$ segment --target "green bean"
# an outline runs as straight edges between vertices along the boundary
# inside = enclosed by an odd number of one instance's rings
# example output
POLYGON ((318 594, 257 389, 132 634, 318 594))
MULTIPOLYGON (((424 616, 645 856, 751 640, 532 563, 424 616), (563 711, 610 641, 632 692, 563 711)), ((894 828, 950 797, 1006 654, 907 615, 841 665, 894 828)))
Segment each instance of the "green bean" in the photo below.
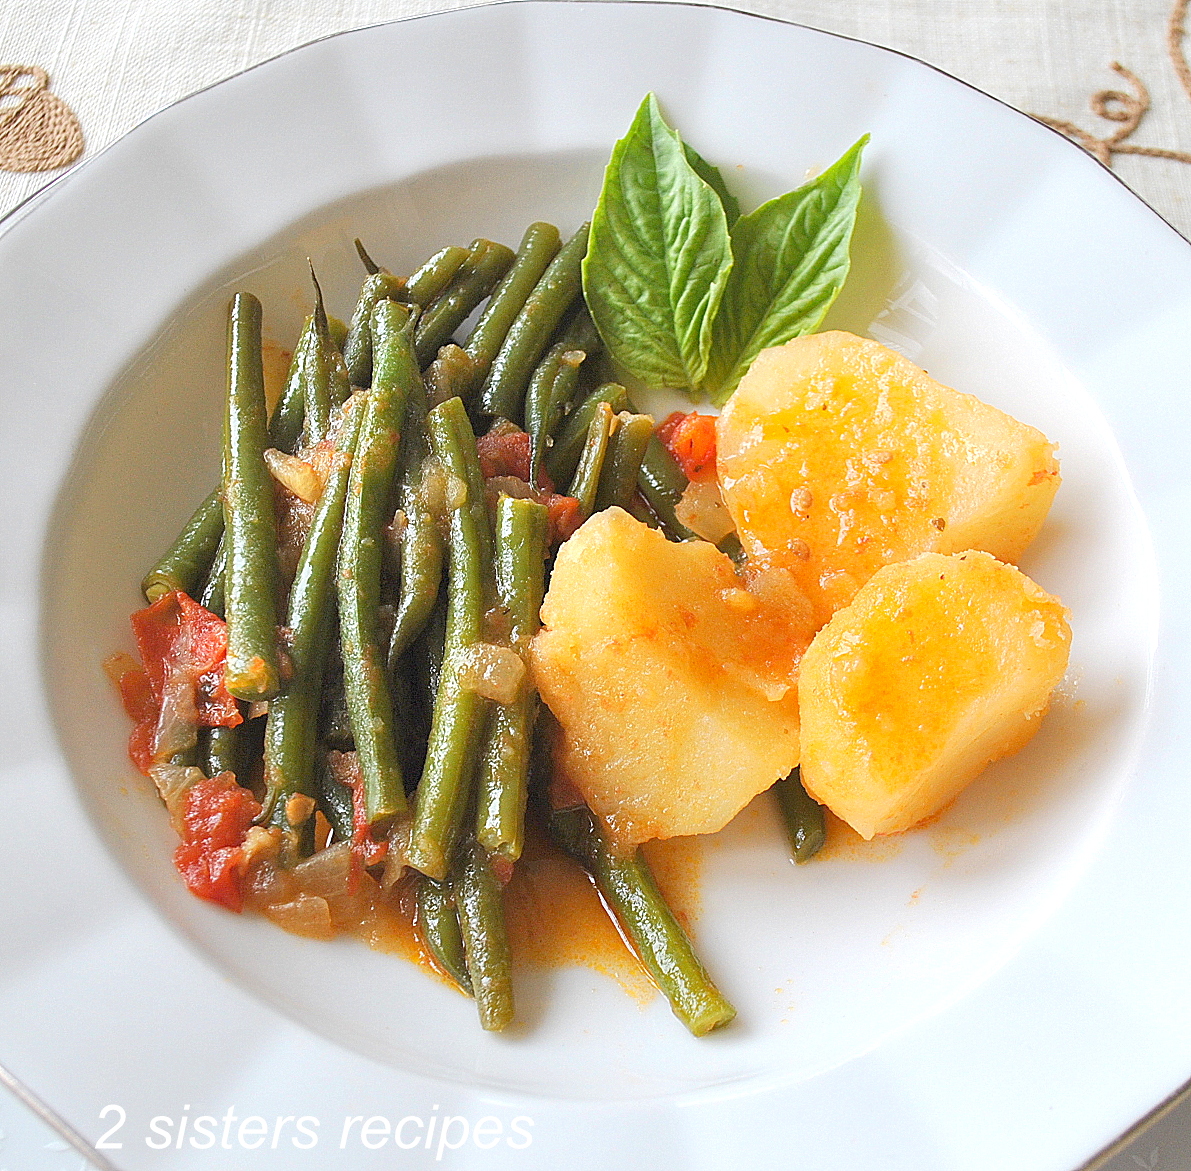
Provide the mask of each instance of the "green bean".
POLYGON ((352 789, 339 780, 330 766, 328 753, 321 752, 316 768, 316 797, 319 808, 331 826, 334 842, 351 841, 354 831, 354 809, 352 789))
POLYGON ((808 795, 801 782, 800 769, 796 768, 790 775, 773 786, 772 791, 782 816, 789 842, 793 861, 800 864, 809 861, 824 845, 826 838, 825 820, 823 808, 808 795))
POLYGON ((427 395, 424 383, 419 379, 412 383, 407 401, 400 457, 401 474, 398 505, 403 521, 400 537, 400 582, 397 609, 388 647, 387 660, 390 672, 396 678, 400 658, 427 623, 438 596, 443 564, 443 540, 438 521, 431 507, 431 486, 436 470, 431 464, 429 444, 426 433, 427 395))
POLYGON ((318 346, 317 332, 313 315, 306 320, 293 353, 283 390, 269 420, 268 446, 292 455, 299 447, 305 414, 307 397, 306 384, 312 351, 318 346))
POLYGON ((455 483, 448 514, 448 610, 443 663, 436 696, 424 770, 418 788, 414 822, 408 853, 410 864, 434 878, 444 878, 469 798, 478 737, 482 730, 488 701, 462 684, 468 651, 482 639, 483 621, 491 593, 492 539, 485 492, 473 433, 462 399, 452 398, 432 409, 426 422, 434 454, 455 483))
POLYGON ((630 501, 626 509, 635 519, 653 529, 660 529, 660 523, 638 492, 630 501))
POLYGON ((628 396, 624 387, 617 383, 609 382, 600 385, 576 405, 564 421, 546 458, 547 469, 554 483, 559 486, 568 483, 574 475, 582 453, 587 443, 590 424, 599 403, 608 403, 614 413, 630 409, 628 396))
POLYGON ((332 339, 321 288, 311 267, 311 276, 316 292, 315 308, 311 320, 314 337, 313 342, 305 351, 304 390, 303 442, 305 446, 312 446, 326 437, 331 425, 332 411, 342 405, 350 394, 348 371, 342 355, 332 339))
POLYGON ((582 351, 589 357, 593 357, 599 353, 602 348, 602 341, 581 295, 575 298, 574 305, 560 333, 558 340, 569 348, 582 351))
POLYGON ((610 849, 593 815, 584 805, 551 811, 550 830, 556 842, 590 871, 605 903, 670 1004, 673 1012, 695 1036, 703 1035, 732 1021, 736 1011, 717 989, 696 955, 690 940, 660 894, 650 870, 638 850, 633 857, 621 857, 610 849))
POLYGON ((553 333, 580 290, 582 262, 587 248, 589 225, 585 224, 559 251, 535 286, 509 328, 506 336, 489 369, 480 392, 479 406, 486 415, 503 417, 519 424, 526 389, 534 368, 548 346, 553 333))
POLYGON ((223 534, 223 506, 217 489, 200 504, 171 546, 146 575, 141 584, 142 593, 150 604, 166 594, 178 590, 194 595, 210 568, 223 534))
POLYGON ((225 772, 239 774, 238 732, 236 727, 211 727, 200 729, 199 735, 200 767, 209 778, 225 772))
POLYGON ((334 450, 325 486, 319 498, 290 593, 286 626, 291 631, 288 649, 293 672, 282 693, 271 702, 266 727, 264 755, 266 794, 263 804, 270 823, 283 830, 283 856, 290 861, 309 853, 312 846, 313 808, 308 801, 290 804, 293 797, 316 797, 314 765, 325 666, 333 638, 336 557, 341 536, 351 466, 363 416, 363 402, 357 397, 349 402, 335 436, 334 450))
POLYGON ((686 540, 699 539, 696 534, 678 520, 675 509, 689 481, 671 454, 655 434, 648 443, 643 457, 638 485, 642 494, 661 524, 668 537, 674 540, 686 540))
POLYGON ((408 278, 402 299, 410 304, 425 307, 444 291, 468 257, 468 249, 453 245, 442 249, 431 257, 408 278))
POLYGON ((375 373, 351 470, 337 573, 345 693, 364 786, 364 804, 369 825, 382 829, 407 808, 399 752, 395 738, 393 705, 378 621, 381 584, 383 527, 392 516, 392 501, 400 435, 407 396, 419 377, 412 353, 412 320, 407 309, 392 300, 383 300, 376 306, 369 332, 375 339, 375 373))
POLYGON ((341 319, 332 315, 327 315, 328 331, 332 342, 339 351, 341 355, 346 342, 348 327, 341 319))
POLYGON ((551 436, 561 420, 564 408, 574 394, 580 368, 586 356, 585 351, 570 348, 565 340, 553 346, 542 359, 531 377, 525 398, 524 411, 525 430, 530 434, 530 477, 533 484, 538 484, 543 461, 551 436))
POLYGON ((425 309, 418 322, 415 337, 415 354, 421 367, 428 365, 441 347, 449 341, 454 331, 489 294, 513 262, 514 253, 503 245, 482 238, 473 241, 468 250, 467 259, 460 267, 449 285, 425 309))
POLYGON ((501 1031, 512 1021, 514 1014, 510 953, 502 903, 502 889, 487 851, 474 841, 466 848, 451 883, 463 939, 466 963, 478 1009, 482 1028, 487 1031, 501 1031))
POLYGON ((370 385, 372 379, 373 341, 371 330, 372 314, 378 303, 387 299, 402 299, 408 295, 407 282, 376 266, 357 239, 357 249, 369 273, 362 285, 343 348, 343 356, 348 372, 350 385, 354 387, 370 385))
POLYGON ((451 397, 459 397, 468 402, 481 370, 479 366, 462 348, 452 343, 440 348, 436 357, 425 370, 423 375, 429 398, 429 405, 433 406, 451 397))
POLYGON ((236 294, 230 307, 228 339, 228 399, 224 423, 223 502, 228 544, 228 558, 225 587, 228 640, 225 683, 233 696, 250 702, 271 699, 279 690, 280 678, 276 626, 278 577, 273 482, 262 457, 266 442, 266 413, 261 352, 261 306, 252 294, 236 294))
POLYGON ((420 937, 430 951, 437 965, 469 996, 473 995, 472 983, 467 968, 464 944, 458 912, 448 886, 423 875, 418 878, 415 890, 416 924, 420 937))
POLYGON ((584 519, 590 517, 595 510, 598 488, 612 430, 614 418, 610 404, 599 401, 591 415, 586 443, 582 451, 578 467, 568 489, 568 495, 579 500, 584 519))
POLYGON ((464 349, 476 364, 480 375, 485 374, 499 350, 513 322, 559 249, 561 241, 557 228, 550 224, 539 222, 530 225, 526 231, 513 263, 493 293, 479 320, 468 337, 464 349))
POLYGON ((599 483, 596 505, 597 511, 614 506, 627 509, 636 493, 642 465, 642 457, 653 434, 653 422, 651 417, 623 412, 617 416, 618 424, 612 436, 599 483))
MULTIPOLYGON (((234 728, 199 728, 199 744, 200 768, 210 777, 218 777, 219 773, 230 772, 239 776, 239 739, 239 725, 234 728)), ((224 583, 227 573, 227 543, 224 537, 220 537, 218 549, 199 598, 199 604, 222 619, 224 613, 224 583)))
POLYGON ((319 716, 319 739, 330 747, 341 750, 353 750, 354 744, 344 688, 342 645, 336 629, 328 659, 319 716))
POLYGON ((219 540, 214 558, 198 599, 204 608, 222 618, 225 612, 225 595, 227 556, 227 548, 226 533, 219 540))
MULTIPOLYGON (((532 735, 538 703, 536 691, 528 677, 513 701, 493 706, 478 769, 476 838, 487 851, 515 862, 521 855, 524 839, 524 822, 532 735)), ((539 629, 549 535, 548 508, 533 501, 500 496, 496 506, 495 561, 497 600, 511 621, 510 646, 523 657, 527 654, 530 641, 539 629)))

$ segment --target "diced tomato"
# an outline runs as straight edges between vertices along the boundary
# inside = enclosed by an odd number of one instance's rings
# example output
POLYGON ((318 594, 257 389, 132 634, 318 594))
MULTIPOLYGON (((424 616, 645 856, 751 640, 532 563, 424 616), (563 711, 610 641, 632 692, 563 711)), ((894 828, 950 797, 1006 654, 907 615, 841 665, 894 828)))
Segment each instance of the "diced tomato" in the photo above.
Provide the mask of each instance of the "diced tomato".
POLYGON ((200 897, 238 913, 243 905, 246 862, 244 843, 249 829, 261 812, 261 806, 249 791, 236 784, 230 774, 222 774, 210 779, 204 778, 189 787, 182 796, 180 814, 182 840, 174 855, 175 866, 191 891, 200 897))
POLYGON ((513 476, 529 483, 530 475, 530 436, 525 432, 516 428, 495 429, 477 438, 477 448, 482 475, 487 479, 497 476, 513 476))
POLYGON ((690 413, 674 412, 656 428, 656 433, 678 463, 689 480, 702 481, 713 479, 715 475, 716 459, 716 445, 715 416, 690 413))
POLYGON ((224 621, 179 590, 165 595, 150 606, 132 614, 131 623, 143 666, 142 672, 124 671, 118 682, 127 712, 136 724, 130 742, 130 756, 142 772, 154 762, 154 731, 166 700, 178 701, 177 690, 186 690, 193 704, 195 724, 201 727, 234 726, 242 722, 242 716, 225 683, 227 632, 224 621))
POLYGON ((575 498, 554 494, 550 494, 545 500, 548 510, 551 544, 557 544, 570 538, 582 524, 584 519, 580 502, 575 498))
MULTIPOLYGON (((498 423, 486 434, 477 438, 477 448, 482 475, 487 480, 497 477, 513 477, 530 484, 531 439, 527 433, 511 424, 498 423)), ((553 483, 543 467, 539 471, 537 487, 553 493, 553 483)))

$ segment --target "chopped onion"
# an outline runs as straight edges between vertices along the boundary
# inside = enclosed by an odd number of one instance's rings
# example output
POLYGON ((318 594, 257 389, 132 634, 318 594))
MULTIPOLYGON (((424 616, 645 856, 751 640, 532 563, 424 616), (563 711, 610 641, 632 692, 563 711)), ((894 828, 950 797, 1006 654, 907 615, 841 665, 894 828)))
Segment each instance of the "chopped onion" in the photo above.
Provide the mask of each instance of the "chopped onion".
POLYGON ((465 482, 446 469, 439 461, 430 456, 423 466, 421 493, 423 504, 432 515, 439 518, 445 517, 447 513, 462 506, 467 500, 467 486, 465 482))
POLYGON ((322 481, 314 467, 304 460, 276 449, 269 448, 264 451, 264 459, 270 473, 282 485, 304 502, 312 504, 317 502, 322 491, 322 481))
POLYGON ((181 833, 180 808, 182 799, 186 791, 193 785, 205 779, 205 774, 198 767, 187 767, 163 763, 151 765, 148 772, 170 816, 171 822, 177 832, 181 833))
POLYGON ((266 905, 263 912, 267 917, 287 931, 298 935, 325 940, 334 938, 337 932, 331 918, 329 905, 325 899, 302 892, 293 901, 266 905))
POLYGON ((322 850, 293 867, 291 872, 304 892, 326 898, 334 897, 343 893, 347 889, 352 866, 351 842, 343 841, 322 850))
POLYGON ((712 481, 692 481, 687 487, 675 508, 675 513, 679 520, 699 536, 716 544, 734 530, 734 524, 722 498, 718 483, 712 481))
POLYGON ((504 704, 512 703, 517 697, 526 673, 523 659, 511 648, 480 642, 465 649, 456 656, 455 663, 459 684, 463 689, 475 692, 487 699, 504 704))

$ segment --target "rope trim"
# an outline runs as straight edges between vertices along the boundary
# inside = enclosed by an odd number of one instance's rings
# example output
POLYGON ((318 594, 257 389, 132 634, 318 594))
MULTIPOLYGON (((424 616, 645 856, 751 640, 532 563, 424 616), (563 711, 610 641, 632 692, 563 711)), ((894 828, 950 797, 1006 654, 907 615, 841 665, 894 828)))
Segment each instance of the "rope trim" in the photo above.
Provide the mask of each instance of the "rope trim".
MULTIPOLYGON (((1113 62, 1110 67, 1132 87, 1132 93, 1109 89, 1093 93, 1089 103, 1092 112, 1104 120, 1121 124, 1120 129, 1109 135, 1098 137, 1071 122, 1040 115, 1032 115, 1039 121, 1067 135, 1105 165, 1111 167, 1114 155, 1127 154, 1191 163, 1191 152, 1138 145, 1127 141, 1137 129, 1152 104, 1149 91, 1140 78, 1119 62, 1113 62)), ((1191 71, 1184 50, 1186 16, 1190 0, 1176 0, 1167 23, 1166 40, 1168 54, 1183 91, 1191 101, 1191 71)))
POLYGON ((84 150, 84 137, 77 118, 69 106, 49 90, 50 77, 43 68, 27 65, 0 65, 0 170, 25 173, 59 169, 73 163, 84 150))

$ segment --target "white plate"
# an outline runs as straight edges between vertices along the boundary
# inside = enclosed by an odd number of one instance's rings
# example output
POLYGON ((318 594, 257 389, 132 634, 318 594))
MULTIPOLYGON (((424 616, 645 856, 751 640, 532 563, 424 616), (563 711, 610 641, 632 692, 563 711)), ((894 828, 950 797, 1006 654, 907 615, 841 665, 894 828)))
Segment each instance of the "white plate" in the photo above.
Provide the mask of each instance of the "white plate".
POLYGON ((1191 1074, 1187 741, 1188 340, 1191 336, 1191 249, 1105 170, 1052 132, 925 65, 862 43, 732 12, 674 5, 520 3, 418 19, 333 37, 238 76, 160 113, 12 218, 0 242, 0 359, 6 475, 0 876, 5 894, 0 979, 0 1057, 93 1140, 114 1125, 107 1154, 122 1168, 361 1168, 424 1165, 541 1168, 789 1166, 847 1171, 1066 1171, 1092 1154, 1191 1074), (234 286, 259 293, 273 339, 291 341, 307 308, 306 256, 342 314, 360 277, 349 244, 357 233, 396 271, 443 244, 483 234, 513 242, 536 217, 572 228, 590 211, 608 150, 650 88, 701 153, 720 164, 748 204, 794 185, 870 132, 854 278, 831 321, 897 345, 941 379, 1001 406, 1060 441, 1065 485, 1025 568, 1072 607, 1075 631, 1072 677, 1037 741, 975 786, 937 825, 887 849, 791 869, 760 807, 706 850, 699 949, 741 1013, 732 1029, 696 1042, 657 999, 643 1008, 594 971, 568 968, 524 981, 522 1028, 506 1038, 482 1035, 470 1005, 404 962, 354 946, 305 942, 191 899, 169 869, 170 835, 157 800, 124 759, 125 724, 98 664, 126 635, 139 575, 214 479, 225 298, 234 286), (218 1117, 215 1149, 157 1148, 151 1118, 218 1117), (340 1148, 345 1116, 397 1123, 411 1150, 364 1146, 358 1121, 340 1148), (246 1115, 266 1119, 269 1135, 250 1153, 255 1124, 238 1131, 246 1115))

